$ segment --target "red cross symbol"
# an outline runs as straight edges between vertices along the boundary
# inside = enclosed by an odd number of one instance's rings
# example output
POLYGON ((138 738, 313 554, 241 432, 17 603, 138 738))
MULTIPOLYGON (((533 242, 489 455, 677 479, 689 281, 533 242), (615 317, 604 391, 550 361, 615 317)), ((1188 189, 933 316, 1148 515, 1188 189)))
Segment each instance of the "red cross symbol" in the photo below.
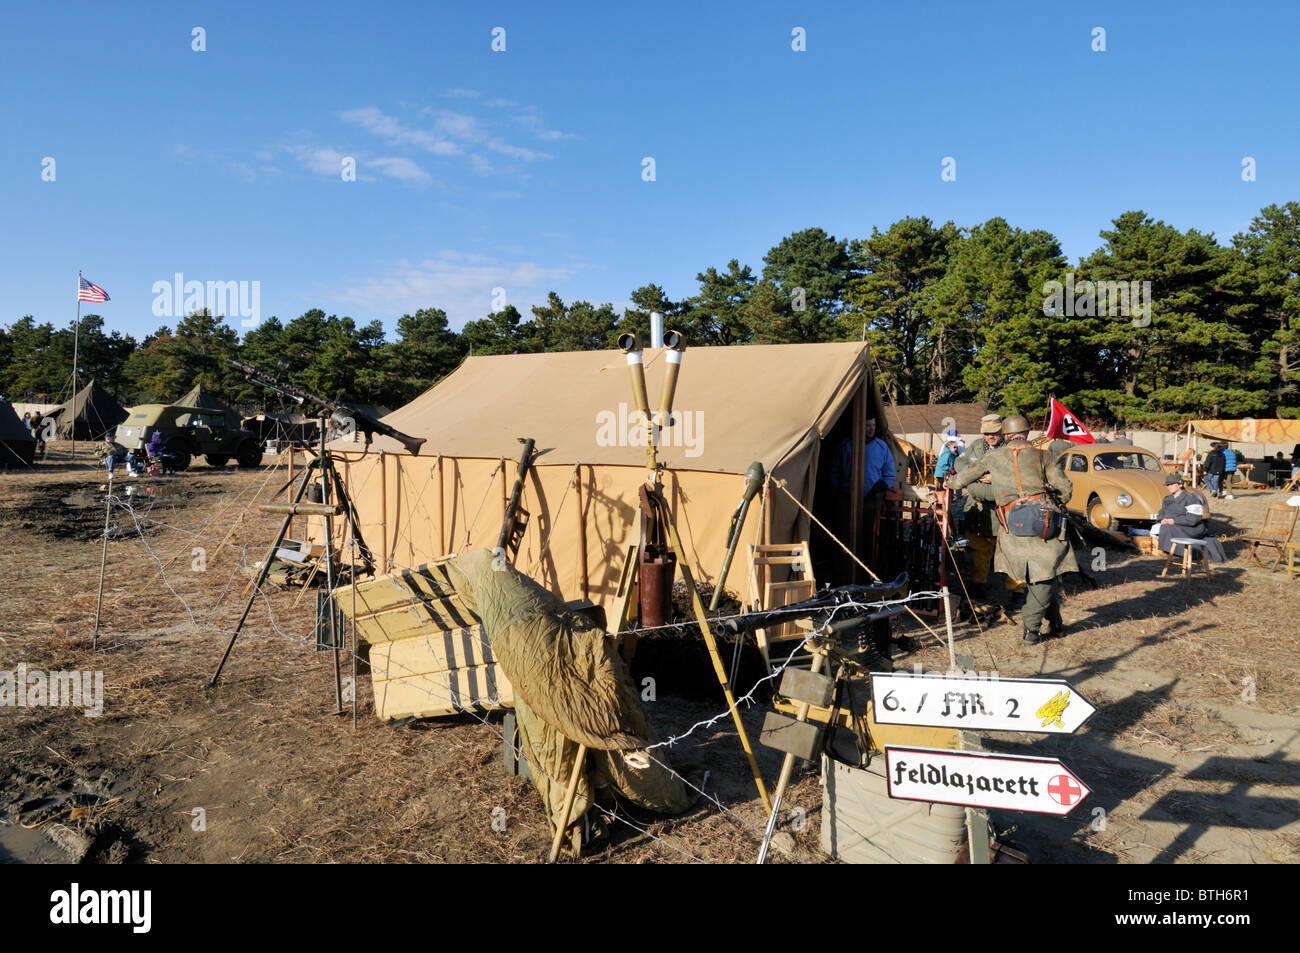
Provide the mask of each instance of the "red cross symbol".
POLYGON ((1047 791, 1053 799, 1064 806, 1070 806, 1082 797, 1082 788, 1076 785, 1072 777, 1063 774, 1055 776, 1047 785, 1047 791))

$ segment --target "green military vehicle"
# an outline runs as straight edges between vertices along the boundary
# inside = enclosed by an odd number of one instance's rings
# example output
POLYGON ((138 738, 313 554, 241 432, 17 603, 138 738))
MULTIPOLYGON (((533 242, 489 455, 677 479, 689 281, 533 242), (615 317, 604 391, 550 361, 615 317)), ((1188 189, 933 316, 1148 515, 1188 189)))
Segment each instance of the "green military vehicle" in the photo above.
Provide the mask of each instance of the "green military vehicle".
POLYGON ((193 457, 202 455, 211 467, 224 467, 233 457, 241 468, 260 466, 264 448, 262 440, 255 434, 243 429, 240 417, 234 411, 182 405, 147 404, 130 409, 128 418, 116 429, 116 441, 125 448, 143 453, 155 432, 160 432, 175 469, 186 470, 193 457))

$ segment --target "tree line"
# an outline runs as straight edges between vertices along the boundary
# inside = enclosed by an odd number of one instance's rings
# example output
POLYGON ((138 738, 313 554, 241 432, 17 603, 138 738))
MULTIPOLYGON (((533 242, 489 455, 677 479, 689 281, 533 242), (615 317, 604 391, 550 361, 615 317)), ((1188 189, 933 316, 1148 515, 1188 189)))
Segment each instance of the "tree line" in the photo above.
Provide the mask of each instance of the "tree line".
MULTIPOLYGON (((246 410, 275 402, 223 362, 233 355, 326 396, 399 407, 455 368, 468 355, 609 349, 622 332, 648 333, 649 312, 659 310, 693 347, 864 340, 870 343, 881 389, 890 403, 982 402, 992 409, 1039 414, 1053 395, 1083 417, 1130 426, 1170 426, 1192 417, 1300 416, 1300 202, 1262 208, 1248 229, 1224 244, 1196 229, 1181 231, 1140 211, 1125 212, 1100 233, 1100 247, 1076 263, 1068 263, 1055 236, 1044 230, 1023 230, 998 217, 968 228, 912 216, 861 239, 837 238, 816 227, 789 234, 766 253, 759 273, 735 259, 696 274, 697 293, 681 301, 670 300, 660 285, 646 284, 630 293, 631 308, 564 300, 554 292, 526 318, 512 305, 451 331, 444 311, 432 307, 399 317, 391 342, 377 320, 365 325, 315 309, 285 323, 271 317, 240 337, 224 318, 199 311, 139 341, 105 329, 98 315, 83 317, 78 359, 83 380, 93 376, 125 404, 176 399, 197 382, 246 410)), ((26 316, 0 332, 0 391, 17 401, 65 389, 72 358, 72 327, 57 329, 26 316)))

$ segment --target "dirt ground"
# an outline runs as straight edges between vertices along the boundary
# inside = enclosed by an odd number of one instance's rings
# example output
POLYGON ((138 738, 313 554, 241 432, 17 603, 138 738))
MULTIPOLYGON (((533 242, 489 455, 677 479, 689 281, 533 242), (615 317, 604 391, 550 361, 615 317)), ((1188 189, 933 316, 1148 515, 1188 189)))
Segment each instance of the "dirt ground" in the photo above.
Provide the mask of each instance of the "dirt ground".
MULTIPOLYGON (((80 447, 75 466, 59 442, 36 473, 0 473, 0 669, 103 671, 103 715, 56 707, 0 707, 0 862, 44 862, 82 856, 94 862, 540 862, 549 847, 548 824, 531 782, 505 773, 499 714, 386 725, 374 717, 367 673, 359 674, 355 725, 350 702, 335 715, 334 654, 314 648, 314 592, 275 589, 257 601, 218 686, 207 687, 246 600, 246 566, 261 558, 278 524, 254 508, 284 486, 285 468, 213 470, 200 463, 175 478, 132 480, 131 508, 111 514, 98 651, 91 650, 105 517, 103 476, 80 447)), ((995 812, 995 827, 1038 863, 1296 863, 1300 856, 1300 581, 1258 566, 1232 538, 1255 529, 1274 494, 1256 490, 1216 504, 1211 530, 1228 536, 1229 562, 1205 576, 1159 578, 1162 560, 1111 555, 1097 591, 1070 577, 1065 608, 1068 636, 1026 648, 1010 624, 958 625, 956 651, 1005 676, 1049 675, 1069 679, 1100 711, 1072 736, 988 734, 985 749, 1060 757, 1095 793, 1064 818, 995 812)), ((766 820, 729 719, 699 728, 669 751, 673 765, 704 793, 690 813, 670 820, 624 810, 589 862, 753 862, 766 820)), ((700 645, 680 646, 638 664, 658 666, 651 717, 666 737, 724 711, 700 645)), ((780 862, 817 862, 822 793, 815 768, 804 767, 786 797, 780 862)), ((896 669, 946 670, 948 649, 913 623, 897 627, 896 669)), ((779 771, 780 753, 759 747, 759 763, 770 785, 779 771)), ((743 710, 752 738, 770 707, 765 699, 743 710)), ((353 675, 353 657, 343 655, 342 676, 353 675)))

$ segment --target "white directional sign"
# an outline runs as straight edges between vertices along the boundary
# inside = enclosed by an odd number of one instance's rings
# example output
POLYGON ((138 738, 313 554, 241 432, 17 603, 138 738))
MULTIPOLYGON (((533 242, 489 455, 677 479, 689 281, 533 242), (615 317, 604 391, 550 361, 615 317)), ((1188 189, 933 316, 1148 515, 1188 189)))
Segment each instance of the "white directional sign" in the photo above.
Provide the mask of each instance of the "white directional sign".
POLYGON ((891 798, 1060 815, 1066 815, 1092 791, 1057 759, 886 745, 885 749, 888 792, 891 798))
POLYGON ((871 673, 871 688, 874 720, 882 724, 888 724, 1045 733, 1072 733, 1097 709, 1067 682, 1059 679, 963 677, 933 674, 871 673))

